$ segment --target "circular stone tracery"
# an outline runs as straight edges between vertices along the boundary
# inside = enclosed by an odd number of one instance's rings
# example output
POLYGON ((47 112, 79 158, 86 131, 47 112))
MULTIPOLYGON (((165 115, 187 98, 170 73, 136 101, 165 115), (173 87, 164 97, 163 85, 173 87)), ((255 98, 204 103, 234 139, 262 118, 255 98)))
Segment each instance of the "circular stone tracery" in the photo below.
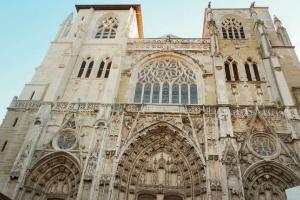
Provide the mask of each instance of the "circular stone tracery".
POLYGON ((77 143, 77 138, 75 134, 73 129, 66 129, 64 130, 56 135, 56 136, 53 140, 53 144, 54 148, 64 150, 69 150, 74 149, 77 143))
POLYGON ((252 135, 251 142, 251 146, 253 150, 254 151, 258 154, 262 156, 270 156, 275 154, 276 152, 276 143, 274 139, 275 138, 270 137, 266 137, 266 136, 261 134, 257 134, 253 136, 252 135))

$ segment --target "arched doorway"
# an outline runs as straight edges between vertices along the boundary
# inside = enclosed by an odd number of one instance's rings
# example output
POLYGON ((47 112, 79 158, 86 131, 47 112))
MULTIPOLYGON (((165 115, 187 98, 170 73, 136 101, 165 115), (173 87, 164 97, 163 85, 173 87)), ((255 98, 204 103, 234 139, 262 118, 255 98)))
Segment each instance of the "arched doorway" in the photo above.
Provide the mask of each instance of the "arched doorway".
POLYGON ((62 200, 66 199, 71 200, 76 198, 81 175, 80 168, 77 160, 73 156, 68 153, 64 152, 57 152, 48 155, 43 158, 35 164, 29 172, 26 178, 24 186, 25 190, 22 195, 22 199, 37 199, 58 200, 62 200))
MULTIPOLYGON (((137 135, 127 147, 122 156, 119 162, 115 178, 116 199, 128 199, 153 198, 156 194, 179 193, 184 197, 193 199, 205 194, 205 175, 204 166, 199 154, 193 145, 184 137, 174 127, 167 123, 163 122, 159 122, 150 126, 137 135), (150 196, 141 196, 141 191, 149 191, 150 196)), ((184 199, 179 196, 173 195, 163 197, 168 200, 179 200, 184 199)))
POLYGON ((286 200, 287 198, 285 192, 286 189, 299 185, 300 185, 300 179, 293 171, 286 167, 281 164, 274 161, 265 162, 264 160, 260 162, 256 163, 249 167, 244 174, 243 179, 244 179, 245 195, 246 200, 256 199, 263 200, 286 200))

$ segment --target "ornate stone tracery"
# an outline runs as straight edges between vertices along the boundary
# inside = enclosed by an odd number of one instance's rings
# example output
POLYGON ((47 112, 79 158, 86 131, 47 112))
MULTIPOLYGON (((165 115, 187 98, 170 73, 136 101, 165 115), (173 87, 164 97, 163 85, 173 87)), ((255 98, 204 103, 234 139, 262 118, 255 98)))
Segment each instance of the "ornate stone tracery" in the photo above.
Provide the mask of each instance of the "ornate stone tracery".
POLYGON ((172 84, 173 83, 186 83, 191 84, 196 82, 196 77, 194 73, 190 67, 185 63, 179 60, 176 60, 172 58, 164 58, 158 60, 150 61, 138 74, 138 80, 143 83, 162 83, 167 82, 172 84))

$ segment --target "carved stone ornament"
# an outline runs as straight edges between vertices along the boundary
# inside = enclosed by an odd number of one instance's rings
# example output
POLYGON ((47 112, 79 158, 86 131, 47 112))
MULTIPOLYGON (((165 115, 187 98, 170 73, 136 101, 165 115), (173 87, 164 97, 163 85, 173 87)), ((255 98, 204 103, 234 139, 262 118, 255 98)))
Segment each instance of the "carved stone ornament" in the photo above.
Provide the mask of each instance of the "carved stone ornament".
POLYGON ((276 157, 280 152, 280 146, 276 138, 269 134, 263 133, 265 134, 258 133, 253 135, 250 138, 250 149, 256 156, 264 158, 269 157, 276 157))
POLYGON ((52 144, 55 149, 62 150, 70 150, 74 149, 77 145, 78 141, 76 134, 73 129, 64 129, 56 135, 52 141, 52 144))

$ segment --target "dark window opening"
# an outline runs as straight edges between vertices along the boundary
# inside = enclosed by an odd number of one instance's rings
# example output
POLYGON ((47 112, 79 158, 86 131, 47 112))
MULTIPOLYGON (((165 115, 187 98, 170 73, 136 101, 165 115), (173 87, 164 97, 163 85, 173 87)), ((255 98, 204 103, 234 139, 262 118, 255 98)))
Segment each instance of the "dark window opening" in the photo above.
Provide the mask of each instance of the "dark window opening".
POLYGON ((228 64, 226 61, 225 66, 226 80, 229 81, 231 81, 231 76, 229 62, 228 64))
POLYGON ((233 34, 231 26, 228 30, 230 40, 231 39, 233 39, 233 34))
POLYGON ((260 81, 260 77, 258 69, 257 64, 254 63, 253 66, 254 73, 255 75, 256 81, 260 81))
POLYGON ((17 125, 18 119, 19 118, 15 118, 14 122, 12 126, 15 127, 17 125))
POLYGON ((227 32, 225 28, 222 27, 223 38, 225 39, 229 38, 227 36, 227 32))
POLYGON ((245 69, 247 77, 248 82, 249 81, 253 81, 252 80, 249 64, 247 62, 245 65, 245 69))
POLYGON ((99 70, 97 74, 97 78, 100 78, 102 74, 104 67, 105 63, 103 60, 100 65, 99 70))
POLYGON ((110 61, 107 66, 104 78, 108 78, 110 71, 110 67, 111 69, 112 62, 110 61))
POLYGON ((33 91, 29 99, 29 100, 33 100, 34 94, 35 96, 35 91, 33 91))
POLYGON ((82 75, 84 71, 86 63, 84 60, 82 63, 77 77, 80 78, 82 75))
POLYGON ((243 27, 242 28, 241 26, 240 31, 241 38, 245 39, 245 35, 243 27))
POLYGON ((234 30, 235 39, 239 39, 239 35, 238 31, 235 27, 233 28, 234 30))
POLYGON ((7 145, 7 141, 8 142, 6 139, 2 147, 1 151, 2 153, 5 149, 7 145))
POLYGON ((240 80, 239 79, 239 77, 237 65, 238 64, 234 63, 232 64, 234 75, 235 82, 236 81, 240 80))
POLYGON ((85 78, 89 78, 90 75, 93 67, 94 61, 90 62, 90 63, 87 70, 85 77, 85 78))

